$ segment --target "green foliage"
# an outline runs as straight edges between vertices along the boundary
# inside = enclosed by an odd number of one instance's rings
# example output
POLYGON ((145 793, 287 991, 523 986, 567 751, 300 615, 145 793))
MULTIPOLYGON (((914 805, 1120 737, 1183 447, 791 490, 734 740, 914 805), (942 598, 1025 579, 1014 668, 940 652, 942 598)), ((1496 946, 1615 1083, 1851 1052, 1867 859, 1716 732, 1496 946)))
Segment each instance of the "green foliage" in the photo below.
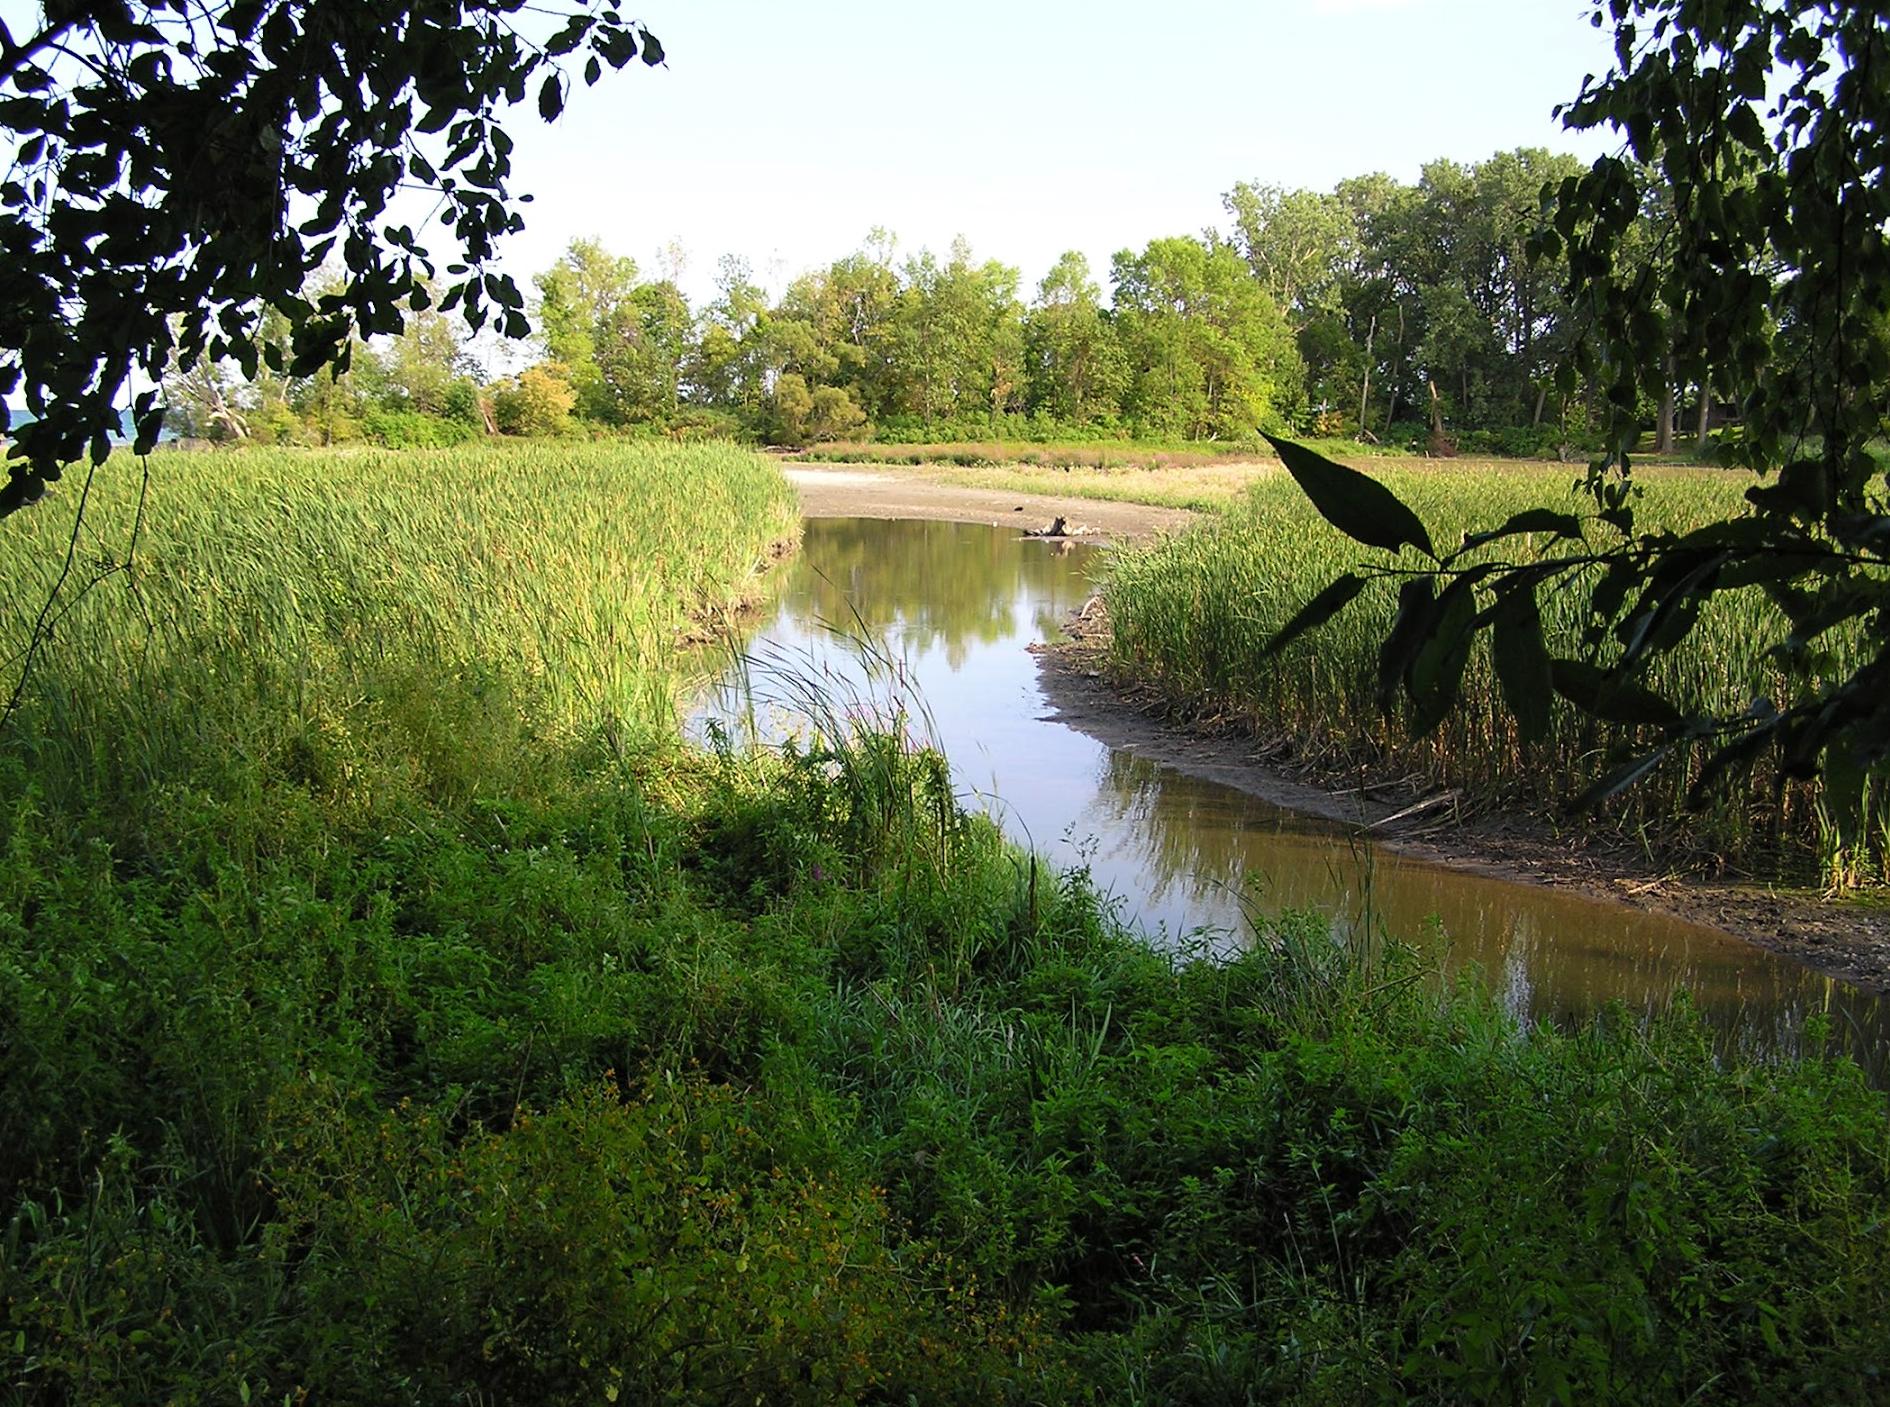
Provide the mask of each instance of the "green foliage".
POLYGON ((1087 260, 1080 252, 1067 252, 1040 283, 1036 301, 1026 315, 1025 331, 1029 405, 1032 413, 1060 426, 1092 424, 1118 417, 1128 385, 1129 369, 1122 346, 1100 303, 1100 291, 1092 281, 1087 260))
MULTIPOLYGON (((535 280, 544 349, 574 393, 573 418, 595 427, 661 433, 702 412, 722 417, 744 436, 795 445, 869 432, 907 441, 1121 437, 1251 443, 1261 427, 1417 450, 1557 457, 1600 442, 1601 393, 1596 382, 1556 389, 1558 369, 1573 365, 1584 334, 1559 288, 1566 268, 1558 258, 1525 256, 1541 187, 1577 169, 1569 159, 1526 148, 1471 165, 1433 162, 1413 187, 1377 175, 1344 182, 1330 195, 1241 184, 1226 197, 1234 237, 1163 240, 1117 257, 1107 298, 1080 253, 1064 254, 1023 305, 1014 268, 974 258, 964 244, 895 261, 896 240, 876 230, 862 250, 794 280, 772 305, 742 259, 724 259, 711 301, 693 311, 671 281, 640 279, 635 262, 581 239, 535 280)), ((356 430, 365 404, 433 410, 462 358, 439 334, 439 315, 419 313, 398 341, 355 348, 359 382, 318 416, 308 389, 286 388, 305 421, 301 439, 331 443, 356 430)), ((265 375, 221 387, 194 373, 171 379, 172 400, 221 437, 236 435, 225 410, 248 415, 277 393, 265 375)), ((1638 215, 1632 239, 1643 255, 1657 247, 1664 215, 1655 202, 1638 215)), ((1703 403, 1704 385, 1669 378, 1665 401, 1703 403)), ((1639 396, 1636 413, 1655 419, 1663 397, 1639 396)))
MULTIPOLYGON (((1547 658, 1583 659, 1596 622, 1580 594, 1548 590, 1489 592, 1497 563, 1539 567, 1582 555, 1604 531, 1568 492, 1571 472, 1548 466, 1503 471, 1410 464, 1373 466, 1375 485, 1409 508, 1383 514, 1343 496, 1337 506, 1359 511, 1335 528, 1285 473, 1259 479, 1245 502, 1186 535, 1113 554, 1105 594, 1114 631, 1116 667, 1158 685, 1178 705, 1232 714, 1308 754, 1419 772, 1436 784, 1550 809, 1574 804, 1608 769, 1608 749, 1653 740, 1664 714, 1589 721, 1548 687, 1547 658), (1451 656, 1422 650, 1463 640, 1462 593, 1449 605, 1423 592, 1401 618, 1399 587, 1424 566, 1421 549, 1361 567, 1359 543, 1340 529, 1348 522, 1362 537, 1409 543, 1414 521, 1452 566, 1442 580, 1475 582, 1474 628, 1494 632, 1464 658, 1455 711, 1426 737, 1417 728, 1441 700, 1429 687, 1451 656), (1345 591, 1336 620, 1318 612, 1339 588, 1345 591)), ((1689 813, 1687 799, 1711 751, 1702 741, 1670 770, 1610 806, 1610 821, 1702 866, 1848 882, 1881 880, 1888 857, 1867 831, 1839 837, 1818 793, 1771 761, 1689 813)), ((1706 601, 1689 637, 1646 662, 1645 684, 1689 715, 1735 712, 1790 687, 1784 663, 1766 647, 1784 622, 1760 584, 1706 601)), ((1643 470, 1642 514, 1660 531, 1680 540, 1738 510, 1740 483, 1721 471, 1643 470)), ((1840 628, 1826 637, 1819 679, 1842 678, 1872 647, 1865 633, 1840 628)))
MULTIPOLYGON (((837 699, 818 738, 771 756, 685 752, 663 741, 675 628, 743 591, 792 497, 765 462, 733 449, 539 445, 394 456, 361 451, 178 457, 159 482, 138 581, 156 630, 87 596, 34 677, 0 769, 0 1379, 9 1395, 47 1401, 1309 1401, 1863 1399, 1878 1390, 1890 1300, 1890 1116, 1847 1061, 1723 1066, 1684 1007, 1646 1026, 1620 1010, 1579 1034, 1519 1030, 1473 982, 1440 993, 1401 947, 1338 948, 1321 921, 1284 920, 1232 961, 1186 961, 1120 931, 1081 875, 1051 876, 955 806, 943 759, 907 748, 896 715, 850 719, 837 699), (626 655, 663 688, 624 689, 626 655)), ((122 530, 135 503, 101 481, 98 532, 122 530)), ((21 521, 37 557, 60 546, 45 507, 21 521)))
POLYGON ((373 409, 364 414, 360 426, 362 437, 390 449, 435 449, 468 443, 482 436, 483 430, 476 424, 462 418, 453 418, 416 411, 373 409))
POLYGON ((839 387, 823 386, 810 391, 804 379, 795 373, 784 373, 777 379, 769 404, 768 438, 774 443, 798 446, 842 439, 862 428, 866 417, 847 390, 839 387))
MULTIPOLYGON (((1890 766, 1890 474, 1868 447, 1889 429, 1890 253, 1881 234, 1890 216, 1890 152, 1868 135, 1890 121, 1882 17, 1869 5, 1786 10, 1757 1, 1705 9, 1670 0, 1598 0, 1593 22, 1614 24, 1616 68, 1563 110, 1571 127, 1620 129, 1637 164, 1612 156, 1544 191, 1548 224, 1531 243, 1537 268, 1566 259, 1568 300, 1591 311, 1593 328, 1557 374, 1566 389, 1585 373, 1607 389, 1607 447, 1587 475, 1597 541, 1558 539, 1526 560, 1473 560, 1464 555, 1493 534, 1477 533, 1408 580, 1380 653, 1380 676, 1403 684, 1424 717, 1441 716, 1456 700, 1455 670, 1431 671, 1437 659, 1456 660, 1466 635, 1504 623, 1511 662, 1548 655, 1537 598, 1583 594, 1587 619, 1548 673, 1556 692, 1592 719, 1644 730, 1611 737, 1612 766, 1579 800, 1590 805, 1641 783, 1672 758, 1689 763, 1688 806, 1709 807, 1728 778, 1745 778, 1761 757, 1786 781, 1821 780, 1820 816, 1836 834, 1834 880, 1855 880, 1874 868, 1890 766), (1646 402, 1662 402, 1657 443, 1669 443, 1675 375, 1740 401, 1745 418, 1723 456, 1777 481, 1748 487, 1742 510, 1680 532, 1638 519, 1630 463, 1646 402), (1773 675, 1735 697, 1669 699, 1654 682, 1659 663, 1688 649, 1724 599, 1762 597, 1769 608, 1746 615, 1773 675)), ((1311 456, 1308 489, 1324 516, 1363 545, 1396 548, 1411 514, 1394 499, 1367 513, 1338 514, 1316 490, 1350 471, 1311 456)), ((1483 326, 1452 289, 1429 316, 1432 349, 1481 336, 1483 326)), ((1533 702, 1519 709, 1533 731, 1543 723, 1533 702)))
POLYGON ((1795 687, 1757 697, 1744 709, 1682 720, 1655 751, 1626 759, 1615 781, 1626 786, 1685 737, 1710 736, 1720 745, 1701 775, 1702 787, 1767 751, 1790 777, 1823 776, 1839 826, 1855 839, 1872 827, 1868 799, 1890 765, 1890 474, 1868 448, 1889 429, 1890 255, 1881 233, 1890 214, 1890 154, 1871 136, 1890 121, 1886 38, 1875 7, 1843 4, 1803 12, 1744 2, 1705 14, 1660 0, 1616 0, 1605 13, 1615 24, 1617 68, 1563 110, 1571 127, 1612 126, 1625 134, 1638 167, 1612 158, 1561 184, 1538 251, 1568 250, 1571 293, 1596 307, 1598 332, 1581 365, 1606 381, 1613 413, 1607 454, 1590 469, 1589 491, 1620 539, 1590 600, 1620 650, 1603 661, 1618 684, 1632 686, 1649 661, 1679 646, 1716 593, 1761 583, 1779 610, 1769 641, 1795 687), (1750 512, 1684 538, 1636 528, 1626 410, 1667 380, 1674 365, 1741 403, 1744 418, 1724 457, 1777 480, 1747 488, 1750 512), (1633 211, 1655 200, 1668 208, 1669 259, 1657 265, 1635 258, 1633 211), (1877 643, 1834 675, 1824 641, 1849 626, 1877 643))
MULTIPOLYGON (((9 215, 0 225, 0 394, 19 397, 36 418, 17 433, 0 516, 34 499, 74 461, 103 461, 132 381, 158 382, 176 357, 182 371, 228 359, 294 378, 348 366, 353 340, 401 332, 404 306, 424 310, 434 266, 410 227, 382 222, 394 193, 410 185, 437 191, 463 261, 440 303, 478 329, 491 313, 508 335, 524 335, 523 300, 509 277, 489 269, 496 237, 521 227, 508 190, 512 144, 496 114, 535 91, 541 117, 556 118, 567 86, 559 58, 584 53, 587 84, 637 58, 660 64, 662 45, 610 0, 574 5, 548 43, 530 42, 513 28, 510 4, 430 0, 290 0, 283 4, 221 3, 189 8, 132 0, 48 10, 29 31, 0 33, 0 126, 19 164, 0 196, 9 215), (333 251, 346 269, 333 288, 311 299, 305 285, 333 251), (283 319, 286 338, 257 347, 268 316, 283 319)), ((154 444, 161 419, 158 393, 144 390, 132 398, 140 446, 154 444)))
POLYGON ((492 402, 495 422, 502 433, 515 436, 554 437, 567 433, 572 427, 571 413, 579 395, 566 378, 564 366, 555 362, 527 368, 492 391, 492 402))
POLYGON ((1253 277, 1233 246, 1216 238, 1205 242, 1189 239, 1155 239, 1140 256, 1127 251, 1117 255, 1112 272, 1116 284, 1115 316, 1133 378, 1123 407, 1130 421, 1156 434, 1176 434, 1195 439, 1241 438, 1261 427, 1282 428, 1299 405, 1304 369, 1279 307, 1253 277))

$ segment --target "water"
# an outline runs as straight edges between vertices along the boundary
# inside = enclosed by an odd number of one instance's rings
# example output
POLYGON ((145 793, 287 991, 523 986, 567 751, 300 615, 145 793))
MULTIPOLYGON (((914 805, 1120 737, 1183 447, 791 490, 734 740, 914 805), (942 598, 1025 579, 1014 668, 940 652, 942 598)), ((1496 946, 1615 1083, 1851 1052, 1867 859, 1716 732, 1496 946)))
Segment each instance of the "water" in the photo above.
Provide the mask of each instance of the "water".
POLYGON ((1087 598, 1097 547, 1023 539, 1015 531, 960 524, 852 519, 809 519, 802 548, 745 648, 756 665, 734 670, 706 692, 691 726, 752 718, 765 737, 794 726, 774 699, 776 668, 827 673, 836 690, 863 690, 853 637, 870 630, 899 663, 899 682, 930 709, 930 736, 949 756, 962 794, 1056 866, 1086 865, 1099 888, 1155 943, 1243 942, 1255 917, 1287 909, 1325 913, 1341 936, 1369 922, 1400 938, 1446 944, 1450 964, 1475 961, 1512 1011, 1529 1020, 1578 1021, 1616 999, 1641 1012, 1663 1008, 1677 989, 1689 990, 1725 1045, 1749 1052, 1796 1052, 1806 1017, 1828 1013, 1839 1040, 1881 1080, 1890 1075, 1890 1003, 1708 928, 1588 898, 1373 852, 1344 828, 1281 810, 1243 792, 1104 744, 1052 718, 1028 644, 1055 637, 1064 618, 1087 598))

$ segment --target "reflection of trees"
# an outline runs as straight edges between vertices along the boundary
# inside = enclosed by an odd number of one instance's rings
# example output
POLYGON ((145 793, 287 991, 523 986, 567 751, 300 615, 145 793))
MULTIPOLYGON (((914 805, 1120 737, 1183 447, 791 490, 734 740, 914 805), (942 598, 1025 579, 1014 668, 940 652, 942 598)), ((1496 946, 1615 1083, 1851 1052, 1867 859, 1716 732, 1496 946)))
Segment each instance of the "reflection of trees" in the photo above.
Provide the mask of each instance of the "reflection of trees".
MULTIPOLYGON (((1125 897, 1127 917, 1166 907, 1233 925, 1242 895, 1256 917, 1292 908, 1336 914, 1341 931, 1362 921, 1404 940, 1422 940, 1436 915, 1448 939, 1451 968, 1477 962, 1507 1007, 1526 1020, 1585 1021, 1616 1000, 1640 1017, 1661 1010, 1679 988, 1692 992, 1722 1048, 1752 1053, 1797 1050, 1805 1018, 1827 1012, 1843 1047, 1872 1053, 1880 1079, 1890 1044, 1890 1001, 1864 996, 1787 962, 1652 915, 1589 903, 1563 893, 1369 854, 1341 833, 1321 831, 1231 788, 1185 775, 1129 753, 1105 749, 1100 782, 1091 796, 1075 787, 1073 835, 1096 840, 1096 868, 1125 897)), ((779 612, 757 649, 762 663, 782 649, 792 674, 803 645, 812 648, 804 672, 838 701, 879 699, 886 690, 855 682, 846 662, 852 652, 808 640, 816 619, 856 634, 855 608, 869 630, 888 639, 892 654, 881 666, 894 696, 908 687, 899 658, 938 649, 955 673, 969 661, 975 688, 979 645, 1021 650, 1020 617, 1048 635, 1086 595, 1090 548, 1056 554, 1050 544, 1020 541, 1006 529, 917 522, 817 520, 807 523, 802 554, 783 577, 779 612)), ((1000 791, 1009 767, 1029 776, 1027 761, 993 754, 1000 791)))
POLYGON ((1147 898, 1159 904, 1174 895, 1185 896, 1190 910, 1227 911, 1240 891, 1249 848, 1239 820, 1207 790, 1147 759, 1113 748, 1108 754, 1097 795, 1090 808, 1093 827, 1112 850, 1134 852, 1148 877, 1143 885, 1147 898))
POLYGON ((990 644, 1018 632, 1018 607, 1028 606, 1039 629, 1055 625, 1087 595, 1088 550, 1055 554, 1006 530, 951 523, 818 518, 806 522, 802 550, 783 587, 782 604, 793 616, 855 630, 856 610, 871 630, 885 634, 899 647, 916 652, 942 645, 951 668, 960 668, 972 643, 990 644))
POLYGON ((1192 777, 1116 750, 1109 757, 1087 826, 1107 849, 1135 854, 1146 871, 1137 888, 1150 905, 1184 894, 1191 908, 1230 910, 1233 895, 1248 895, 1254 917, 1291 909, 1334 913, 1345 926, 1364 913, 1398 939, 1420 941, 1434 916, 1442 921, 1452 969, 1475 961, 1506 1006, 1524 1020, 1585 1021, 1616 1001, 1644 1019, 1664 1009, 1678 990, 1690 992, 1721 1049, 1752 1055, 1799 1052, 1805 1019, 1825 1013, 1840 1047, 1863 1059, 1881 1081, 1890 1075, 1890 1004, 1791 963, 1654 915, 1602 906, 1545 888, 1527 888, 1439 867, 1382 859, 1374 865, 1347 836, 1306 831, 1306 823, 1221 785, 1192 777))

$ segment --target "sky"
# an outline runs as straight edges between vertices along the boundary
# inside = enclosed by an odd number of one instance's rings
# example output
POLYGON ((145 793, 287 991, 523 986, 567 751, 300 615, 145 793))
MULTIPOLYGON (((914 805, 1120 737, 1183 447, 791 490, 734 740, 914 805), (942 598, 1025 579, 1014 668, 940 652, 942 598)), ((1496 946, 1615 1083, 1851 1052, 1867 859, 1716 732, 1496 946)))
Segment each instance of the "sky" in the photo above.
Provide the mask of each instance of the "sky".
POLYGON ((1470 162, 1517 146, 1544 146, 1593 158, 1616 142, 1563 131, 1550 111, 1609 65, 1608 33, 1590 28, 1587 0, 1171 0, 1161 7, 1065 0, 962 0, 951 8, 856 0, 790 5, 773 0, 649 0, 640 17, 664 44, 666 67, 633 65, 587 90, 577 84, 562 120, 545 127, 528 104, 514 115, 516 189, 534 195, 503 262, 522 281, 551 263, 573 237, 594 236, 654 274, 671 271, 660 250, 681 248, 680 282, 694 301, 711 293, 720 256, 740 254, 769 289, 858 248, 875 225, 897 235, 899 256, 968 238, 974 254, 1020 267, 1026 296, 1063 250, 1080 249, 1102 277, 1115 250, 1226 223, 1220 197, 1239 180, 1328 189, 1344 177, 1382 170, 1409 182, 1434 157, 1470 162))

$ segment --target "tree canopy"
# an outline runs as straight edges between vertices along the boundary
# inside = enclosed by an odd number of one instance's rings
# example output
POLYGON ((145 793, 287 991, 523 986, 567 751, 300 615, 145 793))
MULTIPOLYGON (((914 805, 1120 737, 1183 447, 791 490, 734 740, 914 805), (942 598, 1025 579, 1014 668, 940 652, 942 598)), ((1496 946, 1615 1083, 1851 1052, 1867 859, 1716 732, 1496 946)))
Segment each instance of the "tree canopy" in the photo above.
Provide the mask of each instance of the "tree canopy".
MULTIPOLYGON (((154 384, 174 362, 187 374, 205 359, 296 376, 348 367, 355 339, 401 332, 405 311, 427 308, 436 267, 422 233, 389 211, 398 192, 426 192, 457 249, 440 304, 477 329, 491 316, 508 335, 525 334, 524 299, 509 277, 490 269, 497 237, 520 228, 503 110, 532 98, 546 120, 560 114, 570 82, 562 65, 581 61, 586 84, 633 60, 662 63, 662 45, 613 0, 576 0, 554 15, 523 0, 65 0, 46 4, 39 29, 19 34, 0 21, 0 129, 17 158, 0 187, 0 395, 35 418, 17 428, 0 515, 31 501, 73 460, 105 458, 123 399, 138 376, 154 384), (312 296, 310 276, 331 260, 341 276, 312 296), (283 319, 283 338, 261 336, 268 315, 283 319)), ((133 401, 139 446, 154 443, 163 413, 155 390, 142 390, 133 401)))

